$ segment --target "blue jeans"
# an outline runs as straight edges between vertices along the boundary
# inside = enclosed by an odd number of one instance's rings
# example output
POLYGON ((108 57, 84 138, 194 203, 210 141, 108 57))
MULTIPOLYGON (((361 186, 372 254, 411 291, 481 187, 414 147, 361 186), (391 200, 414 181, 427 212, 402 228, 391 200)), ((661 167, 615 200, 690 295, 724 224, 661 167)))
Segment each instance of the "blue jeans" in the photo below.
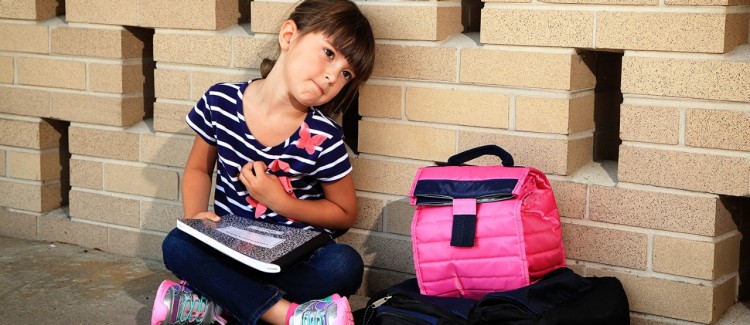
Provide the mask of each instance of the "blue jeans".
POLYGON ((162 246, 165 266, 178 278, 187 281, 188 285, 230 312, 238 320, 243 324, 255 324, 263 313, 283 298, 296 303, 302 303, 312 299, 323 298, 335 293, 345 296, 353 295, 361 284, 364 268, 362 259, 358 252, 349 246, 336 243, 332 241, 314 251, 309 258, 275 274, 260 272, 229 257, 187 234, 175 228, 166 237, 162 246))

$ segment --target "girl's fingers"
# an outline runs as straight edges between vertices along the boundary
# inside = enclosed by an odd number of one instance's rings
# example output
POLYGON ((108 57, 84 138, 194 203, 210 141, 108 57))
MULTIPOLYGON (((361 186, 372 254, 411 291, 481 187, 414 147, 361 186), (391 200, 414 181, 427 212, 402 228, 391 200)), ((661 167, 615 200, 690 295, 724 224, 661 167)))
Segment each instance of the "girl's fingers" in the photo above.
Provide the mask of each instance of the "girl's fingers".
POLYGON ((267 167, 265 163, 261 161, 255 161, 252 165, 253 170, 256 176, 259 175, 265 174, 267 167))

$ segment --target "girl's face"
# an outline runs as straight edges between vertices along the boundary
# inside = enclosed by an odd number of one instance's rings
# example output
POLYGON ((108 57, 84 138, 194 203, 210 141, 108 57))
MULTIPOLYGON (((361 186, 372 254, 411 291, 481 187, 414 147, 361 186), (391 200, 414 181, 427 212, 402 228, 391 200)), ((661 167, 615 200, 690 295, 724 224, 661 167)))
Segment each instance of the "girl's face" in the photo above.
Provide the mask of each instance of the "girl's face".
POLYGON ((333 47, 322 33, 310 33, 297 37, 293 37, 290 41, 286 57, 286 80, 290 93, 298 103, 305 107, 322 105, 333 99, 351 79, 355 77, 354 71, 344 56, 333 47))

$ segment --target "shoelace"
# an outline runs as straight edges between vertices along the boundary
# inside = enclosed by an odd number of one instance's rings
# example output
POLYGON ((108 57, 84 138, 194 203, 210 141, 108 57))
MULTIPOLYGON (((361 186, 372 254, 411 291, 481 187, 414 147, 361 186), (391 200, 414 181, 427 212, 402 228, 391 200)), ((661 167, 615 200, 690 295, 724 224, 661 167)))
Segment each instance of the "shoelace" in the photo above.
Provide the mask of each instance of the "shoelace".
POLYGON ((179 299, 179 301, 176 324, 182 324, 202 322, 205 316, 205 313, 209 306, 209 301, 204 297, 199 296, 188 291, 182 286, 179 291, 173 291, 173 299, 179 299))

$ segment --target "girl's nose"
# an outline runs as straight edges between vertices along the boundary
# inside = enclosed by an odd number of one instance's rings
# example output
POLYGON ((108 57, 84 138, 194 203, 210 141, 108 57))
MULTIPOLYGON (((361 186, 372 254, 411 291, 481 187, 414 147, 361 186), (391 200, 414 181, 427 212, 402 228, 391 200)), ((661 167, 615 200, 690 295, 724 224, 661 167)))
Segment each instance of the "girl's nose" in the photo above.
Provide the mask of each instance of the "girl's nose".
POLYGON ((336 79, 337 73, 334 71, 329 71, 331 70, 327 71, 325 77, 328 82, 329 83, 331 84, 335 83, 337 78, 336 79))

